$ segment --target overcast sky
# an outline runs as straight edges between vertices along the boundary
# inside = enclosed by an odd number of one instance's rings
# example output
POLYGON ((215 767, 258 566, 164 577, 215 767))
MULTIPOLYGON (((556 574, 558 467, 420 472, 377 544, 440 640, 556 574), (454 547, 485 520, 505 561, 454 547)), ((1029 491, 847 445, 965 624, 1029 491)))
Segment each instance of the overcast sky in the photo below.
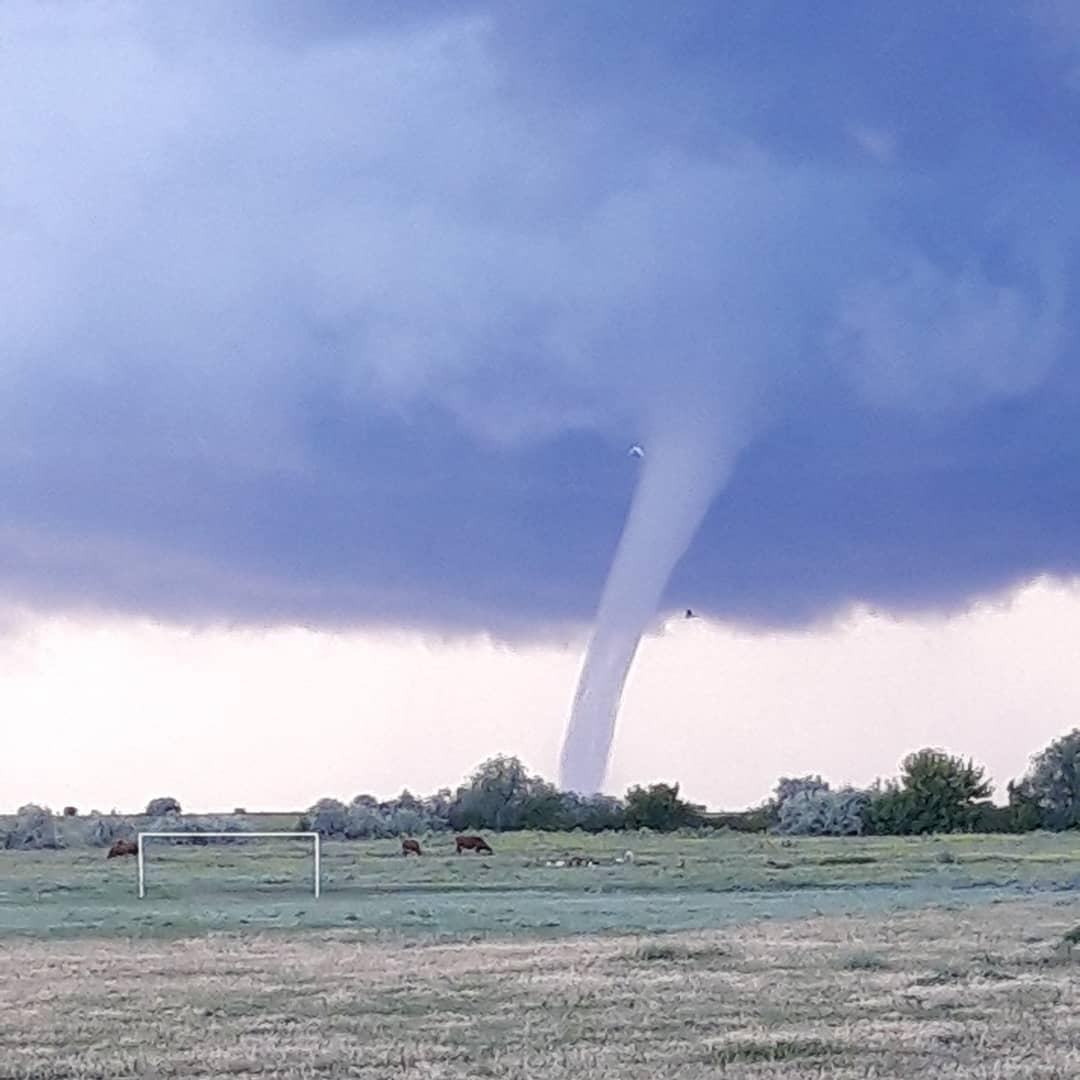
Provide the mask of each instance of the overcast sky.
POLYGON ((648 642, 628 686, 611 783, 645 779, 652 762, 714 804, 739 804, 781 772, 793 714, 764 705, 783 671, 799 682, 798 728, 815 725, 813 770, 868 779, 926 740, 1022 767, 1034 733, 1054 735, 1075 690, 1070 664, 1038 664, 1010 714, 978 722, 988 676, 1015 654, 1076 658, 1072 583, 1080 563, 1080 369, 1077 331, 1080 138, 1080 18, 1071 2, 776 3, 33 4, 0 5, 0 723, 17 733, 0 758, 0 807, 77 790, 100 803, 142 801, 168 780, 177 796, 220 806, 196 732, 227 741, 222 777, 235 777, 255 737, 263 738, 251 804, 328 793, 289 779, 296 732, 353 772, 325 774, 341 791, 449 784, 486 754, 504 749, 552 771, 584 643, 639 470, 626 449, 685 423, 714 428, 734 452, 733 470, 666 591, 665 614, 692 607, 706 619, 648 642), (849 626, 853 604, 882 613, 880 625, 939 644, 897 659, 893 639, 849 626), (848 725, 910 732, 913 744, 852 756, 848 725), (892 691, 887 704, 857 694, 850 636, 892 691), (1044 581, 991 622, 971 608, 1044 581), (696 746, 746 766, 706 780, 696 746), (44 729, 66 753, 24 767, 44 729), (273 705, 274 687, 292 703, 290 719, 273 705), (688 725, 672 744, 671 715, 688 725))

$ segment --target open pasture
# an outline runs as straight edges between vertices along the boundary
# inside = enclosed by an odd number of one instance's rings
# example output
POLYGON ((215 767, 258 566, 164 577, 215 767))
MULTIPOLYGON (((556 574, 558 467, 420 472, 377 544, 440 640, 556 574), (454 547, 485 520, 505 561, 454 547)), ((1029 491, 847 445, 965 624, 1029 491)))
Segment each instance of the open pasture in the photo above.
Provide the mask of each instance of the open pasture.
POLYGON ((865 1078, 961 1077, 1062 1080, 1080 1075, 1080 969, 1065 938, 1078 916, 1074 897, 1060 894, 1004 903, 870 915, 759 920, 696 933, 443 943, 405 939, 366 941, 342 930, 283 934, 212 934, 184 940, 7 940, 0 947, 5 976, 0 982, 0 1076, 28 1080, 194 1077, 251 1080, 328 1077, 548 1080, 705 1080, 712 1077, 865 1078))
POLYGON ((311 843, 303 840, 248 840, 224 845, 173 846, 159 840, 148 842, 147 899, 137 899, 135 859, 106 859, 103 849, 73 846, 62 851, 0 852, 0 936, 112 935, 173 937, 213 930, 341 928, 370 938, 412 936, 447 939, 706 929, 734 919, 884 911, 936 903, 968 903, 1080 886, 1080 838, 1077 834, 930 838, 795 839, 729 834, 678 836, 643 833, 599 834, 490 834, 494 856, 455 855, 449 835, 426 837, 423 857, 402 857, 398 840, 323 843, 323 898, 313 900, 311 843), (548 866, 575 855, 595 861, 595 866, 548 866), (629 847, 634 862, 617 862, 629 847))
POLYGON ((222 846, 151 847, 147 900, 136 899, 135 860, 107 860, 99 847, 0 854, 0 1079, 40 1080, 199 1076, 278 1080, 307 1077, 651 1079, 702 1080, 712 1077, 885 1077, 1062 1078, 1080 1076, 1080 966, 1069 938, 1080 938, 1080 835, 962 836, 939 839, 792 840, 744 835, 663 836, 643 833, 594 836, 546 834, 490 835, 494 856, 454 855, 449 836, 427 837, 424 857, 403 858, 398 841, 324 844, 323 898, 312 899, 310 841, 250 841, 222 846), (593 866, 550 865, 575 854, 595 861, 593 866))

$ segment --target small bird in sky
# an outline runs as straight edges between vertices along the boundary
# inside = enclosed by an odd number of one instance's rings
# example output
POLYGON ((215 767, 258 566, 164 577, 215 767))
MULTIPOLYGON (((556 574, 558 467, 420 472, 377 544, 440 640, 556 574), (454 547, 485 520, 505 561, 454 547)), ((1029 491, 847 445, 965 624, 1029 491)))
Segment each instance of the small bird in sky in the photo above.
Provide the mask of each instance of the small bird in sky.
POLYGON ((644 456, 644 449, 638 444, 634 444, 629 449, 628 456, 643 458, 644 456))

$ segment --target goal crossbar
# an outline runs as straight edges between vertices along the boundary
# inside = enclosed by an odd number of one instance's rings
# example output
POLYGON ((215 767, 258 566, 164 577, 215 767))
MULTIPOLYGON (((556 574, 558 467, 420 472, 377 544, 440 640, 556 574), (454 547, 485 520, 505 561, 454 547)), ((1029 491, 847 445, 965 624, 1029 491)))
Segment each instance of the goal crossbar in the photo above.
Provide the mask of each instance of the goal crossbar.
POLYGON ((264 838, 311 839, 313 846, 314 869, 313 876, 313 895, 317 900, 321 894, 321 838, 319 832, 257 831, 250 832, 244 831, 149 831, 137 833, 138 889, 138 895, 141 900, 146 894, 145 869, 145 841, 149 839, 181 839, 190 840, 221 838, 236 840, 264 838))

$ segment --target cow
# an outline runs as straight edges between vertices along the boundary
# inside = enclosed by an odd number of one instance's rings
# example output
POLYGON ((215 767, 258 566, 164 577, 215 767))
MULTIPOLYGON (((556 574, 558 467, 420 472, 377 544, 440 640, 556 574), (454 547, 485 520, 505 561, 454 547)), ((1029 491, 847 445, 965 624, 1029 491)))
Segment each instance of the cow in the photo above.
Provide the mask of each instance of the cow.
POLYGON ((464 836, 455 836, 456 854, 460 854, 464 851, 470 850, 480 853, 484 853, 493 854, 493 850, 482 837, 474 835, 464 836))
POLYGON ((138 843, 133 840, 129 840, 119 839, 114 842, 110 848, 107 857, 109 860, 115 857, 132 856, 138 855, 138 843))
POLYGON ((420 844, 416 839, 410 838, 404 838, 402 841, 402 855, 407 857, 410 853, 418 856, 422 855, 420 844))

